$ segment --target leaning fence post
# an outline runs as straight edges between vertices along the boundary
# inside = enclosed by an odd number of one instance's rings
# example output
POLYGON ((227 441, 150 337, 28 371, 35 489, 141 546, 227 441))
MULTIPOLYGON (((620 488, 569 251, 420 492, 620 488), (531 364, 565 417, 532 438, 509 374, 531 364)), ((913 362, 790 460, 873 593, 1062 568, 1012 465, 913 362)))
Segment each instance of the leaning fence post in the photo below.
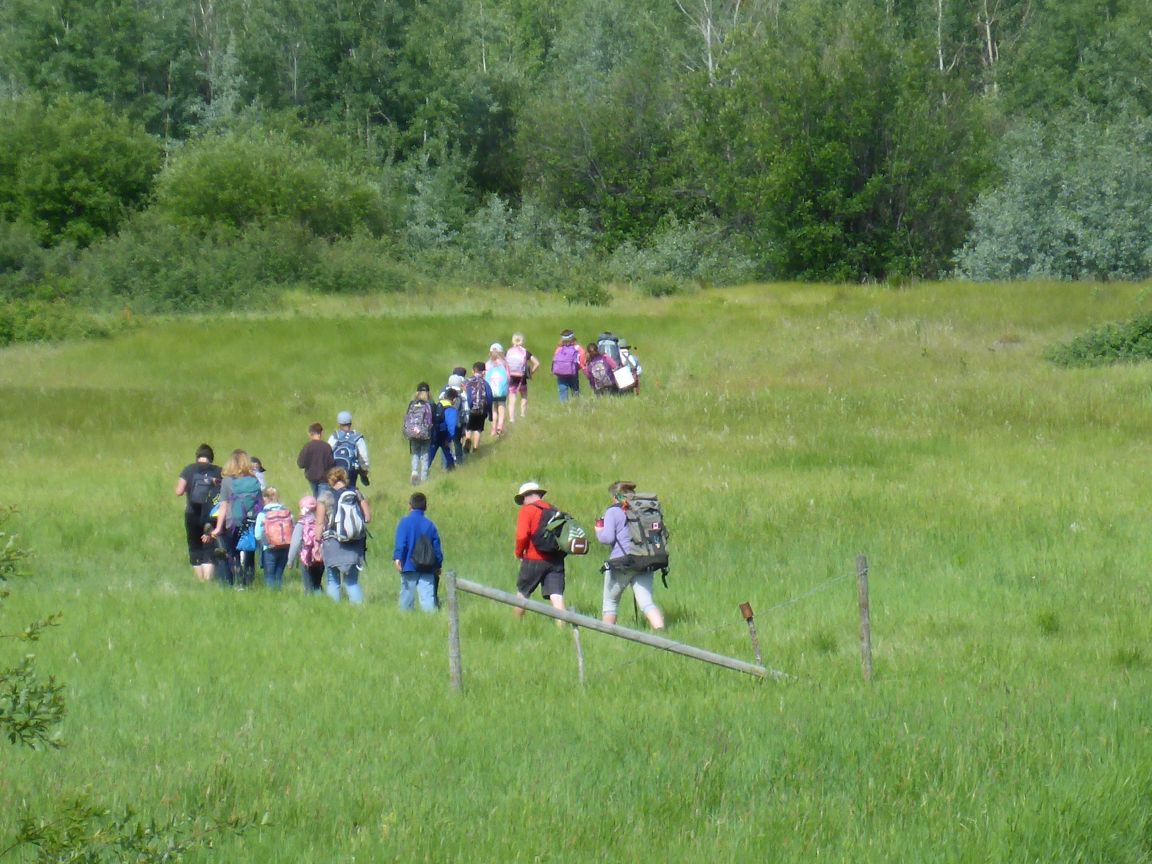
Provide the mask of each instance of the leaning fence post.
POLYGON ((578 674, 579 682, 582 687, 585 685, 585 663, 580 632, 580 627, 572 623, 571 627, 573 634, 578 664, 578 674))
POLYGON ((860 554, 856 560, 858 584, 858 595, 860 615, 862 664, 865 681, 872 681, 872 658, 869 595, 868 579, 869 567, 866 556, 860 554))
POLYGON ((763 665, 757 630, 754 620, 754 616, 752 608, 749 602, 743 602, 739 608, 744 618, 747 623, 757 665, 763 665))
POLYGON ((449 621, 449 633, 448 646, 450 669, 451 685, 454 690, 458 691, 462 690, 462 667, 460 647, 458 600, 457 587, 457 579, 455 571, 449 570, 446 574, 446 596, 449 621))

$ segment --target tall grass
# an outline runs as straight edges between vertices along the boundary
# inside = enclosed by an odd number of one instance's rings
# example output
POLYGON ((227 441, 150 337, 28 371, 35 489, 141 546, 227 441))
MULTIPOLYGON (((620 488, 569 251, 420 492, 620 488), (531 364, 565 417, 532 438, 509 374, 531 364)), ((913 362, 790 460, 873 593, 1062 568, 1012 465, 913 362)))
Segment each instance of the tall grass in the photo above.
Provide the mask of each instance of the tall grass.
MULTIPOLYGON (((70 687, 63 753, 6 752, 0 780, 0 837, 25 807, 45 813, 59 796, 86 789, 96 799, 168 812, 208 805, 270 814, 269 827, 222 844, 217 860, 262 862, 423 860, 1142 861, 1152 857, 1152 777, 1147 510, 1149 367, 1062 371, 1042 359, 1047 346, 1100 323, 1145 312, 1138 286, 937 285, 905 290, 779 285, 646 299, 620 294, 607 310, 522 302, 501 292, 378 301, 300 297, 281 316, 158 321, 110 341, 5 349, 1 366, 4 500, 18 503, 36 574, 1 608, 14 623, 62 608, 65 623, 36 650, 70 687), (589 683, 578 687, 570 633, 463 598, 464 695, 448 691, 444 620, 397 612, 389 540, 410 491, 401 413, 419 379, 441 383, 452 366, 481 358, 488 343, 520 330, 545 359, 564 326, 586 339, 607 326, 635 343, 647 373, 641 397, 558 405, 547 373, 533 381, 528 420, 453 476, 435 471, 426 489, 453 569, 479 582, 512 588, 513 491, 525 479, 540 480, 556 503, 590 523, 606 503, 607 483, 625 477, 661 493, 675 544, 670 590, 658 592, 674 638, 745 658, 751 655, 738 603, 754 604, 767 663, 793 678, 769 685, 597 635, 585 635, 589 683), (329 424, 347 407, 372 446, 375 524, 364 609, 341 607, 291 591, 234 594, 195 584, 184 558, 175 477, 201 440, 255 452, 290 499, 305 490, 294 459, 312 419, 329 424), (871 560, 876 680, 865 686, 859 670, 853 559, 862 552, 871 560)), ((600 597, 599 558, 569 560, 568 602, 595 615, 600 597)))

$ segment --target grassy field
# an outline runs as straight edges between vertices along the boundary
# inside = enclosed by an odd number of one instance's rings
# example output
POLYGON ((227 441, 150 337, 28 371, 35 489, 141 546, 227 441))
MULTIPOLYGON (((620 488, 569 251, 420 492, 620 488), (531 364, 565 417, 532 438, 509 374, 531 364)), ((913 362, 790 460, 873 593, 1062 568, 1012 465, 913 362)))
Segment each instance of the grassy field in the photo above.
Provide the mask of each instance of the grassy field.
MULTIPOLYGON (((42 814, 75 793, 161 815, 204 809, 268 814, 268 825, 190 859, 234 862, 473 861, 1152 861, 1152 716, 1148 504, 1152 366, 1067 372, 1043 361, 1044 348, 1098 323, 1149 311, 1148 289, 1126 286, 947 284, 906 289, 778 285, 644 300, 622 294, 604 310, 476 291, 437 299, 357 300, 355 308, 299 295, 280 316, 150 321, 113 341, 13 348, 0 353, 3 503, 18 503, 21 539, 35 554, 31 575, 0 609, 4 632, 61 609, 64 623, 36 647, 39 662, 68 685, 67 749, 45 753, 0 749, 0 849, 23 810, 42 814), (426 488, 451 567, 467 578, 512 591, 513 492, 524 479, 540 480, 556 503, 591 523, 606 504, 606 484, 625 477, 661 494, 675 546, 670 590, 657 592, 674 639, 751 660, 740 602, 754 605, 767 664, 792 676, 784 683, 765 682, 587 632, 588 685, 579 687, 570 632, 469 596, 462 600, 465 693, 449 691, 445 618, 399 613, 390 535, 410 492, 401 413, 419 379, 441 384, 452 366, 481 359, 488 344, 522 329, 531 348, 547 356, 564 326, 589 339, 604 326, 631 339, 647 371, 641 397, 558 405, 549 374, 534 381, 528 420, 454 476, 435 472, 426 488), (372 446, 375 534, 362 609, 290 591, 234 593, 196 584, 185 559, 175 478, 201 441, 255 453, 292 500, 306 488, 294 461, 310 421, 332 422, 347 407, 372 446), (866 685, 860 673, 854 558, 870 560, 876 678, 866 685)), ((582 612, 599 610, 599 557, 570 561, 568 601, 582 612)), ((0 641, 0 666, 23 649, 0 641)))

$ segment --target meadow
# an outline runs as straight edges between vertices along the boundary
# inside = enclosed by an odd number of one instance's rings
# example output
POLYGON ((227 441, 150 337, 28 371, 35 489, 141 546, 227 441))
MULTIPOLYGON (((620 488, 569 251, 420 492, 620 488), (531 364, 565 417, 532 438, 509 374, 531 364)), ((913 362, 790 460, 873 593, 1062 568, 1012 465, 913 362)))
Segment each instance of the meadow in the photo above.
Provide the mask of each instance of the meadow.
MULTIPOLYGON (((551 299, 489 291, 351 301, 294 294, 279 314, 146 320, 112 339, 0 351, 1 503, 20 507, 14 526, 35 558, 0 610, 2 633, 59 610, 63 622, 34 647, 39 663, 68 686, 62 751, 0 750, 0 849, 22 813, 46 814, 74 795, 159 816, 203 810, 258 813, 268 824, 188 858, 232 862, 523 861, 1139 862, 1152 860, 1152 694, 1147 476, 1152 367, 1058 370, 1042 352, 1096 324, 1149 311, 1152 299, 1141 285, 936 283, 909 287, 756 285, 652 299, 619 292, 608 308, 570 307, 551 299), (390 535, 411 491, 400 419, 418 380, 442 384, 452 366, 482 358, 488 344, 520 330, 545 361, 565 326, 586 340, 608 327, 633 342, 646 371, 640 396, 559 405, 549 374, 533 380, 528 418, 452 476, 435 469, 426 489, 451 567, 467 579, 513 591, 514 491, 523 480, 538 479, 554 502, 591 524, 607 504, 607 483, 624 477, 660 494, 673 538, 670 588, 658 591, 672 639, 752 660, 740 602, 754 606, 766 663, 790 678, 765 682, 590 632, 583 636, 588 682, 579 686, 571 631, 470 596, 462 601, 463 693, 449 690, 446 617, 399 612, 390 535), (352 410, 372 449, 374 529, 363 608, 302 595, 291 575, 285 592, 233 592, 196 583, 185 557, 176 477, 201 441, 260 455, 272 481, 294 501, 306 488, 294 461, 313 419, 331 427, 340 409, 352 410), (870 561, 875 678, 865 683, 860 666, 855 557, 870 561)), ((596 615, 601 585, 596 554, 569 561, 569 605, 596 615)), ((26 649, 0 640, 0 666, 26 649)))

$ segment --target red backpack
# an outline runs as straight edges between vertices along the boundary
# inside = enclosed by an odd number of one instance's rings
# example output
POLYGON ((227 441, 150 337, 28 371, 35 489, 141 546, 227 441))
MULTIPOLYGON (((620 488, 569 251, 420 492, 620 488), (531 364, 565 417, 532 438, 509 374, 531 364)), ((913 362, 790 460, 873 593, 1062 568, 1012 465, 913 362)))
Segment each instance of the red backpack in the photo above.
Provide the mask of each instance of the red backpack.
POLYGON ((290 546, 294 525, 292 515, 288 508, 280 507, 275 509, 265 509, 263 529, 265 538, 265 545, 270 548, 281 548, 290 546))

